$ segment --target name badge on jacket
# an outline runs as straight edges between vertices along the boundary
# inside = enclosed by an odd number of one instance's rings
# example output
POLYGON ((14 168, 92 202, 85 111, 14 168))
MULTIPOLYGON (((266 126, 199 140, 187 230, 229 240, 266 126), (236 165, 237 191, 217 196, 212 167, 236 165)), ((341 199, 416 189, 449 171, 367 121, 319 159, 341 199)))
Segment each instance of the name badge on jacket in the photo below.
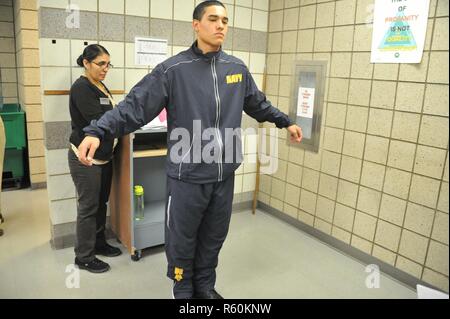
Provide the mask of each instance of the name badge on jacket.
POLYGON ((103 105, 109 105, 110 103, 109 99, 107 98, 100 98, 100 104, 103 105))

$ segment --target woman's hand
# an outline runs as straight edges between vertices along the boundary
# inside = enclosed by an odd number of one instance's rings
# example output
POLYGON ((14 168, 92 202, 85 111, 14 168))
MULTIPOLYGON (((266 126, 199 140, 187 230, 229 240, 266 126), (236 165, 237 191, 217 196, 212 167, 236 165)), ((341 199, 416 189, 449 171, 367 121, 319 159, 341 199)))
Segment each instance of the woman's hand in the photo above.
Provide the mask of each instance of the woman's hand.
POLYGON ((86 136, 80 144, 78 148, 79 155, 79 159, 81 163, 87 166, 91 166, 92 165, 92 161, 95 153, 100 144, 100 139, 96 137, 90 136, 86 136), (87 154, 88 150, 90 152, 87 154))

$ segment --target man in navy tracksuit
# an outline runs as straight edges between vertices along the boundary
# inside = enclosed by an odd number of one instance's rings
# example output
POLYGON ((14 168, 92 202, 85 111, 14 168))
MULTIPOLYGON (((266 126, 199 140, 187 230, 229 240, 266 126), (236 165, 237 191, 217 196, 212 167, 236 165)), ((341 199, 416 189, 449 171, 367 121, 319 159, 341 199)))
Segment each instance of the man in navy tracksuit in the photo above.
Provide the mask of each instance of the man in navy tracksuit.
POLYGON ((227 129, 240 129, 243 110, 259 122, 270 121, 280 128, 287 128, 292 141, 300 142, 302 137, 301 129, 290 121, 287 115, 272 106, 263 93, 259 91, 248 69, 242 61, 220 50, 227 31, 228 18, 224 5, 218 1, 206 1, 199 4, 194 11, 193 27, 198 38, 190 48, 156 66, 154 70, 140 81, 117 107, 84 129, 87 135, 79 147, 80 161, 91 166, 91 160, 101 140, 107 134, 118 137, 134 131, 152 120, 166 107, 168 115, 167 197, 166 212, 166 253, 168 261, 168 277, 174 280, 173 294, 175 298, 223 298, 214 290, 219 252, 226 237, 231 217, 234 183, 234 172, 240 164, 241 150, 239 141, 225 138, 227 129), (185 147, 179 148, 177 137, 180 130, 188 132, 189 140, 185 147), (230 150, 235 152, 230 162, 228 153, 230 150), (205 161, 205 156, 212 157, 205 161))

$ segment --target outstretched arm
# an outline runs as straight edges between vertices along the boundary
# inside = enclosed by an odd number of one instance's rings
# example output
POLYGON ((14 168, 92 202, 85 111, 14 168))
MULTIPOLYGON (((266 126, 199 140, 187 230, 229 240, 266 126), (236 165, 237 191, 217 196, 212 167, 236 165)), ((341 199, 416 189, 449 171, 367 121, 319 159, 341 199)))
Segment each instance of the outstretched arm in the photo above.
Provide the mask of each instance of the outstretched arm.
POLYGON ((300 143, 303 137, 301 128, 291 121, 287 115, 276 108, 267 100, 265 94, 258 89, 249 71, 247 72, 246 83, 246 94, 244 107, 244 111, 250 116, 259 122, 263 122, 267 121, 275 124, 279 128, 287 128, 292 142, 300 143))
POLYGON ((160 64, 149 74, 136 84, 123 101, 115 108, 105 113, 100 119, 91 121, 90 125, 83 129, 86 136, 80 144, 78 148, 79 154, 79 160, 84 164, 90 166, 94 157, 95 152, 99 146, 102 138, 107 134, 116 137, 120 137, 136 130, 152 120, 158 115, 167 104, 168 98, 168 88, 166 75, 164 73, 163 66, 160 64))

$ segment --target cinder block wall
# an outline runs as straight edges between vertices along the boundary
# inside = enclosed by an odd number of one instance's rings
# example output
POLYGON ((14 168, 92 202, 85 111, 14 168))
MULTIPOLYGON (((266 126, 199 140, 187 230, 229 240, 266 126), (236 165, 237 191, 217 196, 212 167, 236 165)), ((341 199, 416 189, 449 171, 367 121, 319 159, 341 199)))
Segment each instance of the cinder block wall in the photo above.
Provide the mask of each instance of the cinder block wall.
POLYGON ((0 82, 4 103, 18 103, 17 71, 16 67, 15 48, 14 19, 14 13, 12 4, 12 0, 2 0, 0 3, 0 71, 1 75, 0 82))
POLYGON ((39 53, 38 26, 38 15, 36 1, 28 0, 13 1, 14 11, 14 30, 16 41, 15 56, 17 63, 18 91, 18 100, 26 113, 30 178, 32 188, 40 188, 46 186, 46 167, 44 149, 43 118, 42 116, 41 91, 39 53))
POLYGON ((290 103, 291 64, 293 60, 328 60, 328 66, 320 149, 317 154, 286 145, 284 136, 280 136, 279 169, 275 175, 261 175, 259 201, 418 278, 448 292, 449 251, 448 122, 449 111, 448 86, 448 26, 449 0, 431 0, 424 56, 421 64, 370 64, 372 27, 371 12, 374 0, 270 0, 267 66, 267 95, 284 111, 288 111, 290 103))

